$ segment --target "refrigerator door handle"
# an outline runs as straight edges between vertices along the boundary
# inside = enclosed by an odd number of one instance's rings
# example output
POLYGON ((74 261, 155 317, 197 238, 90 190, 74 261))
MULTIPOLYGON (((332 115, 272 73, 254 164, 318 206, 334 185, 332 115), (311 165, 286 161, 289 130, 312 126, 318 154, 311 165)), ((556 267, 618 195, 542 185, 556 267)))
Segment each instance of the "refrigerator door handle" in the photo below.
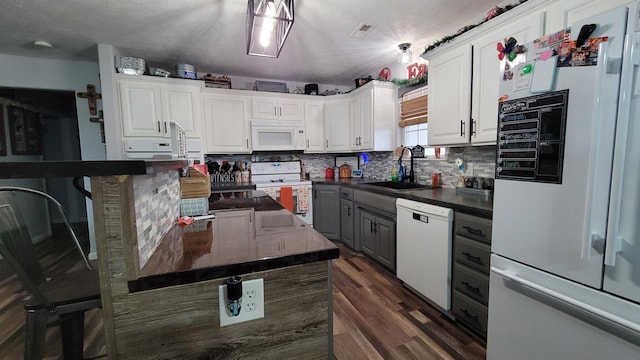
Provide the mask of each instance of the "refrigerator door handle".
POLYGON ((594 112, 596 114, 591 131, 591 145, 589 155, 589 161, 587 181, 587 194, 585 205, 581 251, 581 258, 585 260, 591 260, 591 249, 604 242, 606 231, 606 225, 599 226, 597 219, 598 214, 596 210, 608 207, 606 203, 595 203, 602 202, 595 199, 605 184, 609 187, 604 178, 609 176, 609 171, 601 168, 607 164, 610 166, 610 161, 605 158, 613 155, 613 148, 608 149, 602 144, 603 140, 603 127, 608 124, 603 113, 604 108, 601 99, 608 94, 603 94, 603 86, 607 74, 609 59, 607 55, 608 44, 605 42, 599 44, 597 63, 597 67, 598 71, 596 81, 596 98, 594 112))
POLYGON ((576 299, 563 294, 539 284, 520 277, 516 272, 509 270, 505 270, 494 267, 491 267, 491 271, 516 284, 520 285, 521 289, 513 288, 512 289, 543 303, 559 310, 578 319, 610 333, 625 339, 637 345, 640 345, 640 324, 635 323, 619 316, 608 312, 576 299), (538 296, 532 297, 531 292, 538 296))
POLYGON ((607 225, 607 232, 605 249, 604 264, 608 266, 616 266, 617 253, 621 251, 625 240, 620 234, 620 219, 625 177, 624 172, 627 162, 627 148, 629 136, 631 98, 638 95, 633 88, 639 86, 633 76, 640 65, 640 53, 638 49, 638 32, 625 35, 625 52, 623 56, 625 60, 622 71, 622 79, 617 121, 617 128, 614 159, 613 164, 611 186, 611 196, 609 204, 609 217, 607 225))

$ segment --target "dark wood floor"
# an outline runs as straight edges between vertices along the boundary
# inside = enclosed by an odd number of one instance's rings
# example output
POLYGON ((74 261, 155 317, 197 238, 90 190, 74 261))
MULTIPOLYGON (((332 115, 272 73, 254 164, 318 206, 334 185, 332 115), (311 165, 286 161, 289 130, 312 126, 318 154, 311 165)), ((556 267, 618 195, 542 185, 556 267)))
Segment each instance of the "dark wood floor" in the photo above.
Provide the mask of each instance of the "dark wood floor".
MULTIPOLYGON (((485 350, 482 345, 446 317, 403 287, 400 281, 389 272, 367 258, 339 244, 342 257, 334 261, 333 274, 334 316, 334 347, 336 360, 378 359, 452 359, 469 360, 485 358, 485 350)), ((24 342, 24 316, 23 304, 27 296, 16 277, 4 261, 0 260, 0 360, 22 359, 24 342)), ((65 233, 63 229, 56 229, 53 238, 42 242, 36 247, 43 260, 43 265, 53 274, 69 271, 82 265, 67 240, 63 246, 55 236, 63 237, 65 233)), ((102 329, 101 310, 93 310, 87 313, 85 321, 85 359, 106 359, 106 351, 102 329)), ((62 359, 58 330, 53 326, 47 333, 46 359, 62 359)))
POLYGON ((334 261, 333 279, 334 309, 334 352, 337 360, 374 359, 458 359, 462 360, 485 359, 486 353, 484 346, 435 309, 402 286, 401 282, 392 274, 366 257, 355 253, 340 244, 341 257, 334 261))

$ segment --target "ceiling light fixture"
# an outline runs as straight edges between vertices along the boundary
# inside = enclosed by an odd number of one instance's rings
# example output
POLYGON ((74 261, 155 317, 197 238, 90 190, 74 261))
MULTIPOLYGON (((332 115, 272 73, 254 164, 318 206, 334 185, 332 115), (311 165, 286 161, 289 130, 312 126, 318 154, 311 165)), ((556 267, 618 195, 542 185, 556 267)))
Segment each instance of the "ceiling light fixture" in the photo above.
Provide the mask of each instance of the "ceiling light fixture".
POLYGON ((293 0, 248 0, 246 23, 247 31, 247 54, 256 56, 271 57, 277 58, 280 53, 294 21, 294 13, 293 0))
POLYGON ((412 51, 410 50, 411 44, 409 43, 402 43, 398 45, 398 46, 400 50, 398 54, 398 62, 402 64, 407 64, 411 62, 412 58, 412 51))

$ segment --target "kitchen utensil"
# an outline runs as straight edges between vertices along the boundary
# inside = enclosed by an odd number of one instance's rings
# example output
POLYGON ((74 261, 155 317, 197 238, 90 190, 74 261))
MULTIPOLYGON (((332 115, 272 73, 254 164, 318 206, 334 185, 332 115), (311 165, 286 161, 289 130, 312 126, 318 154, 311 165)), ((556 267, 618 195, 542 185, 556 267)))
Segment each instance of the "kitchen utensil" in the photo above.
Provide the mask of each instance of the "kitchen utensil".
POLYGON ((132 75, 140 75, 144 74, 145 70, 145 60, 141 58, 131 57, 119 57, 116 61, 116 67, 118 72, 123 74, 132 75))
POLYGON ((351 167, 350 165, 345 163, 346 164, 344 164, 340 166, 339 175, 340 178, 350 178, 351 176, 351 167))
POLYGON ((181 78, 190 79, 196 79, 196 69, 193 65, 187 64, 176 64, 175 68, 176 70, 176 76, 181 78))
POLYGON ((334 177, 334 171, 332 167, 327 167, 325 171, 325 178, 328 179, 333 179, 334 177))
POLYGON ((164 70, 165 69, 155 68, 153 74, 155 76, 168 77, 171 75, 170 71, 164 70))

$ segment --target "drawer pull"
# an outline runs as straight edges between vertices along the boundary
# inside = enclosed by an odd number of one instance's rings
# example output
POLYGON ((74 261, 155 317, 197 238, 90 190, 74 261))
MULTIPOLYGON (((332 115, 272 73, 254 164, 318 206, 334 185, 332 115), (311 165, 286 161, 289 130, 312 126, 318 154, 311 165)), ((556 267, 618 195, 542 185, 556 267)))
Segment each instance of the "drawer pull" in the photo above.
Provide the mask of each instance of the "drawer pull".
POLYGON ((468 226, 463 226, 463 229, 467 230, 468 233, 476 235, 485 237, 485 236, 480 229, 475 229, 468 226))
POLYGON ((463 252, 462 254, 466 256, 468 260, 484 266, 485 265, 482 260, 479 256, 474 256, 467 252, 463 252))
POLYGON ((477 315, 471 315, 468 310, 464 309, 459 310, 469 319, 479 324, 480 323, 479 319, 477 315))
POLYGON ((471 285, 467 282, 466 281, 462 281, 461 284, 463 284, 467 290, 468 290, 478 295, 482 296, 481 292, 479 287, 475 287, 471 285))

